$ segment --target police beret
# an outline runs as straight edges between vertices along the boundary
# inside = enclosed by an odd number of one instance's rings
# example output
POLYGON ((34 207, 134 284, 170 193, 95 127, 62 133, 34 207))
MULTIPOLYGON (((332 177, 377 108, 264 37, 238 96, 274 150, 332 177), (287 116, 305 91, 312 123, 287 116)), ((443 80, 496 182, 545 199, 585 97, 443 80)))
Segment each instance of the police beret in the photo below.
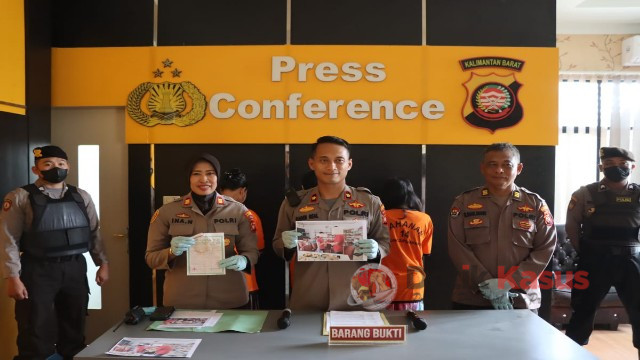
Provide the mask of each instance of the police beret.
POLYGON ((34 161, 44 158, 55 157, 64 159, 68 160, 67 154, 60 147, 52 145, 48 145, 41 147, 37 147, 33 149, 34 161))
POLYGON ((620 157, 630 161, 635 161, 633 153, 622 148, 616 147, 602 147, 600 150, 600 159, 603 159, 615 157, 620 157))
POLYGON ((201 153, 193 158, 189 164, 189 168, 188 169, 190 174, 196 164, 197 163, 201 161, 206 161, 210 163, 214 168, 216 172, 216 174, 219 178, 221 175, 220 168, 220 164, 217 158, 212 155, 208 153, 201 153))

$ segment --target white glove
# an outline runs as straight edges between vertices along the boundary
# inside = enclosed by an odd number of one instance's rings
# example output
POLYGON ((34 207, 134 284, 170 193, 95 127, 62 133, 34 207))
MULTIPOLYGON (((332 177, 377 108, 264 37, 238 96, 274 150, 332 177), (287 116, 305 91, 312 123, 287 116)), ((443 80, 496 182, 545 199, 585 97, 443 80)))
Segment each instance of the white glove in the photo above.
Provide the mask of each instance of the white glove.
POLYGON ((241 255, 235 255, 228 258, 226 258, 220 261, 219 264, 222 268, 225 268, 231 270, 240 271, 244 270, 247 266, 248 261, 246 257, 241 255))
POLYGON ((369 259, 373 259, 377 257, 378 253, 378 249, 379 247, 377 241, 373 239, 362 239, 357 241, 356 246, 354 253, 360 253, 365 255, 369 259))
POLYGON ((283 243, 285 248, 293 249, 297 247, 298 237, 302 235, 302 234, 296 231, 290 230, 286 231, 282 231, 282 237, 283 243))
POLYGON ((170 247, 171 253, 176 256, 181 256, 184 251, 188 250, 191 246, 195 244, 195 240, 191 237, 179 236, 175 236, 177 237, 173 237, 170 243, 170 247))
POLYGON ((494 309, 501 310, 513 310, 513 306, 511 302, 511 298, 515 298, 519 295, 515 293, 507 293, 497 298, 491 299, 491 303, 494 308, 494 309))
POLYGON ((512 287, 511 283, 505 279, 493 278, 484 281, 478 284, 479 289, 484 297, 489 300, 495 299, 507 294, 512 287))

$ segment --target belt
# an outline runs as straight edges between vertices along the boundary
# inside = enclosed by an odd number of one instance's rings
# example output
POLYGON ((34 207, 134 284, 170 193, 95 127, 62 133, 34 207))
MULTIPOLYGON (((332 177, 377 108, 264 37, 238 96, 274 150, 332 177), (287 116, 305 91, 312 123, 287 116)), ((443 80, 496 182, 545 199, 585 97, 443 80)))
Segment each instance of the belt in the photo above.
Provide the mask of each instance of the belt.
POLYGON ((56 263, 68 262, 74 260, 78 260, 81 256, 82 258, 83 254, 74 254, 72 255, 68 255, 56 257, 34 257, 27 255, 26 256, 27 258, 32 259, 35 261, 45 262, 56 263))

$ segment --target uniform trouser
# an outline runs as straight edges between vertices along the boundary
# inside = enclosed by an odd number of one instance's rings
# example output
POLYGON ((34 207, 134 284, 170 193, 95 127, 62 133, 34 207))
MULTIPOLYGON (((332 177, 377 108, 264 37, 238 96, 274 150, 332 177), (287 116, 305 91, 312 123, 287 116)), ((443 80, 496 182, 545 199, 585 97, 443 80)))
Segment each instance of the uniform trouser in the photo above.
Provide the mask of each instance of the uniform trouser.
POLYGON ((580 254, 580 259, 577 270, 587 272, 588 285, 585 289, 572 288, 572 295, 571 299, 572 315, 565 334, 581 345, 586 345, 592 332, 596 310, 611 287, 615 286, 618 295, 628 314, 632 327, 634 347, 640 348, 640 254, 630 255, 614 255, 602 250, 598 251, 592 250, 583 250, 580 254))
POLYGON ((89 291, 86 275, 86 263, 84 256, 80 254, 67 261, 61 262, 45 261, 22 257, 21 262, 22 269, 20 277, 28 292, 28 299, 16 301, 15 310, 15 315, 18 326, 18 334, 17 342, 19 355, 14 360, 33 359, 44 359, 56 352, 66 359, 70 359, 85 347, 84 333, 89 291))

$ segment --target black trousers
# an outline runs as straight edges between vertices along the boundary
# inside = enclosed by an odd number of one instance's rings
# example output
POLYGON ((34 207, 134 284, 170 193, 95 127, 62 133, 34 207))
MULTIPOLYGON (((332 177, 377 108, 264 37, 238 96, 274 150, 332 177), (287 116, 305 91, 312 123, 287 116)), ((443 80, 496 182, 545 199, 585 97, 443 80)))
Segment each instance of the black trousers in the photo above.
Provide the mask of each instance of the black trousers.
POLYGON ((24 257, 20 260, 22 269, 20 277, 28 292, 28 299, 16 301, 15 308, 15 315, 18 326, 18 355, 14 360, 33 359, 45 359, 57 351, 64 359, 70 359, 85 347, 84 329, 88 303, 89 291, 86 275, 87 266, 84 257, 80 254, 70 258, 42 260, 24 257))
POLYGON ((587 249, 581 250, 578 271, 587 271, 588 286, 584 289, 573 288, 571 299, 572 315, 565 334, 581 345, 586 345, 593 330, 593 326, 596 310, 612 285, 616 288, 617 293, 628 314, 632 327, 634 347, 640 348, 640 254, 630 255, 616 255, 609 253, 604 249, 596 250, 587 249))

